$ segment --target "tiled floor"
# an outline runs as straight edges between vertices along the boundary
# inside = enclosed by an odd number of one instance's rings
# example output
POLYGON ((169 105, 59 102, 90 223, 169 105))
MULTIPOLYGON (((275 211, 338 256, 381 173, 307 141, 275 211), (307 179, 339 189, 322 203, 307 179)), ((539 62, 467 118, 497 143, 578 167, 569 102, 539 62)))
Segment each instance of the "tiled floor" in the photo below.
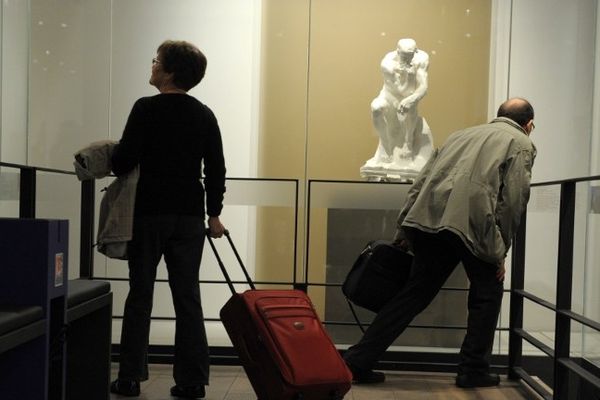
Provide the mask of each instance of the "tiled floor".
MULTIPOLYGON (((344 399, 349 400, 469 400, 481 399, 490 400, 536 400, 540 398, 533 394, 520 383, 503 379, 500 386, 496 388, 471 389, 467 390, 456 388, 454 384, 454 376, 450 374, 437 374, 394 372, 386 372, 386 382, 382 384, 354 386, 344 399)), ((207 388, 206 400, 257 400, 248 380, 241 367, 233 366, 212 366, 210 384, 207 388)), ((173 400, 168 391, 173 384, 170 365, 152 365, 150 369, 150 379, 142 384, 142 393, 139 399, 144 400, 173 400)), ((111 395, 111 400, 126 399, 120 396, 111 395)), ((116 365, 113 365, 113 377, 117 373, 116 365)))

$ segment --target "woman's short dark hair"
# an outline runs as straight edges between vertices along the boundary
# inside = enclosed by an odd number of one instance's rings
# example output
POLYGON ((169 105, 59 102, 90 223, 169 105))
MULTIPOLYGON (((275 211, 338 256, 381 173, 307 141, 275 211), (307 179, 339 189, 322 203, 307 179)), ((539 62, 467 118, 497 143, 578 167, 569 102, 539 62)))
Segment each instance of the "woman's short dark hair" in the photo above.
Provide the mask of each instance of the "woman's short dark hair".
POLYGON ((528 122, 534 119, 534 112, 533 108, 530 103, 526 100, 522 98, 513 98, 503 103, 499 108, 497 112, 497 117, 505 117, 510 119, 516 122, 521 126, 525 126, 528 122))
POLYGON ((207 60, 205 56, 197 47, 190 43, 185 41, 177 41, 167 40, 158 47, 157 53, 160 58, 160 62, 165 72, 169 73, 173 73, 173 82, 176 87, 187 91, 197 85, 204 77, 207 65, 207 60))

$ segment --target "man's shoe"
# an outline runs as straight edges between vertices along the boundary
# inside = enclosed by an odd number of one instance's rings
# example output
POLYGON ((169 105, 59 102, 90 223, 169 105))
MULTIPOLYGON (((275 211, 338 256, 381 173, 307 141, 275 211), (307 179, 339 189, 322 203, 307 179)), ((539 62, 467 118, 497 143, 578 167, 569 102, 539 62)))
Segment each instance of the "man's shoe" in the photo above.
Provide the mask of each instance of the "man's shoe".
POLYGON ((353 378, 353 383, 360 384, 370 384, 381 383, 385 381, 385 374, 382 372, 370 370, 354 372, 352 372, 353 378))
POLYGON ((360 384, 368 384, 381 383, 385 381, 385 377, 384 373, 376 371, 359 369, 352 366, 347 362, 346 363, 352 374, 352 379, 353 383, 360 384))
POLYGON ((140 385, 138 381, 119 379, 117 379, 111 383, 110 388, 110 392, 113 393, 128 397, 135 397, 140 395, 140 385))
POLYGON ((461 374, 457 375, 456 380, 456 386, 463 388, 490 387, 499 385, 500 379, 498 374, 482 373, 472 373, 470 374, 461 374))
POLYGON ((176 385, 170 388, 170 392, 172 396, 191 399, 205 398, 205 389, 204 385, 184 386, 180 385, 176 385))

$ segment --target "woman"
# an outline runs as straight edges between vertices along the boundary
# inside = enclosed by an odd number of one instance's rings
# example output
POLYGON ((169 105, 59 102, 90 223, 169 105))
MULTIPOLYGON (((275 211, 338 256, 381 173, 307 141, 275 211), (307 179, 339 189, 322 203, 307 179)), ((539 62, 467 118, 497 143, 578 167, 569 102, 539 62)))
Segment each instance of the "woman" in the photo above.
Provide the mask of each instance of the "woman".
POLYGON ((139 396, 140 382, 148 378, 147 357, 154 282, 159 261, 164 255, 176 317, 175 348, 173 374, 176 385, 170 389, 173 396, 192 398, 203 398, 209 375, 209 355, 199 291, 199 270, 205 236, 205 215, 208 214, 208 226, 212 237, 221 237, 225 229, 219 218, 225 189, 225 168, 220 131, 215 116, 208 107, 186 93, 204 78, 207 60, 201 51, 192 44, 182 41, 166 41, 158 47, 156 58, 152 59, 152 72, 149 83, 159 90, 159 95, 137 99, 130 114, 121 139, 112 156, 113 172, 118 176, 127 173, 139 164, 140 174, 136 193, 133 235, 128 247, 130 288, 125 305, 122 329, 118 379, 111 383, 111 392, 127 396, 139 396), (201 181, 202 166, 204 174, 204 187, 201 181))

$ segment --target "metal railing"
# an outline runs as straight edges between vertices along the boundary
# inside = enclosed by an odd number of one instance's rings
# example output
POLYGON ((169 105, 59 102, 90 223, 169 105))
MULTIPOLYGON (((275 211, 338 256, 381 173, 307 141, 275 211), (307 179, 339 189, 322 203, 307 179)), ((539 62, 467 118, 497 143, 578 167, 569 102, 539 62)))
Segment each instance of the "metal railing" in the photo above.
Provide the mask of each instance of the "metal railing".
MULTIPOLYGON (((571 309, 573 280, 573 255, 576 190, 576 184, 580 182, 599 181, 600 176, 589 177, 532 184, 532 187, 556 185, 560 185, 560 198, 556 298, 556 305, 525 291, 525 255, 526 213, 522 218, 522 222, 515 238, 512 254, 511 289, 509 332, 508 367, 509 377, 523 380, 545 399, 571 399, 577 385, 573 385, 572 375, 592 386, 595 390, 600 390, 600 375, 597 369, 583 367, 578 359, 571 356, 571 322, 574 321, 600 332, 600 323, 577 313, 571 309), (556 339, 554 348, 545 344, 523 329, 523 309, 525 298, 555 313, 555 335, 556 339), (548 356, 553 361, 553 375, 552 394, 523 368, 523 340, 527 341, 548 356)), ((80 277, 93 278, 94 212, 95 204, 95 185, 93 180, 81 181, 80 277)), ((19 202, 19 218, 36 218, 36 200, 37 172, 46 172, 73 176, 74 172, 47 168, 0 162, 0 167, 16 168, 20 171, 19 202)), ((309 283, 306 271, 304 282, 296 282, 296 256, 294 252, 294 282, 285 283, 306 289, 310 285, 319 286, 319 283, 309 283)), ((298 180, 292 180, 296 182, 295 241, 298 230, 298 180)), ((437 360, 447 360, 446 356, 440 353, 437 360)), ((308 228, 304 246, 308 246, 308 228)), ((451 330, 462 327, 446 327, 451 330)), ((310 205, 306 206, 309 214, 310 205)))
POLYGON ((509 352, 509 377, 522 379, 545 399, 569 400, 574 398, 577 385, 572 385, 571 373, 593 386, 596 390, 600 390, 600 377, 597 371, 581 366, 578 359, 571 356, 571 320, 600 332, 600 323, 572 311, 573 265, 576 197, 576 183, 600 180, 600 175, 582 178, 536 183, 532 187, 560 185, 559 227, 558 242, 556 296, 556 304, 546 301, 525 290, 526 213, 522 216, 522 220, 514 241, 512 256, 509 352), (531 301, 555 313, 555 344, 553 348, 545 344, 523 329, 523 317, 524 299, 531 301), (523 368, 522 355, 523 340, 525 340, 549 357, 553 364, 553 374, 552 393, 541 384, 523 368))

